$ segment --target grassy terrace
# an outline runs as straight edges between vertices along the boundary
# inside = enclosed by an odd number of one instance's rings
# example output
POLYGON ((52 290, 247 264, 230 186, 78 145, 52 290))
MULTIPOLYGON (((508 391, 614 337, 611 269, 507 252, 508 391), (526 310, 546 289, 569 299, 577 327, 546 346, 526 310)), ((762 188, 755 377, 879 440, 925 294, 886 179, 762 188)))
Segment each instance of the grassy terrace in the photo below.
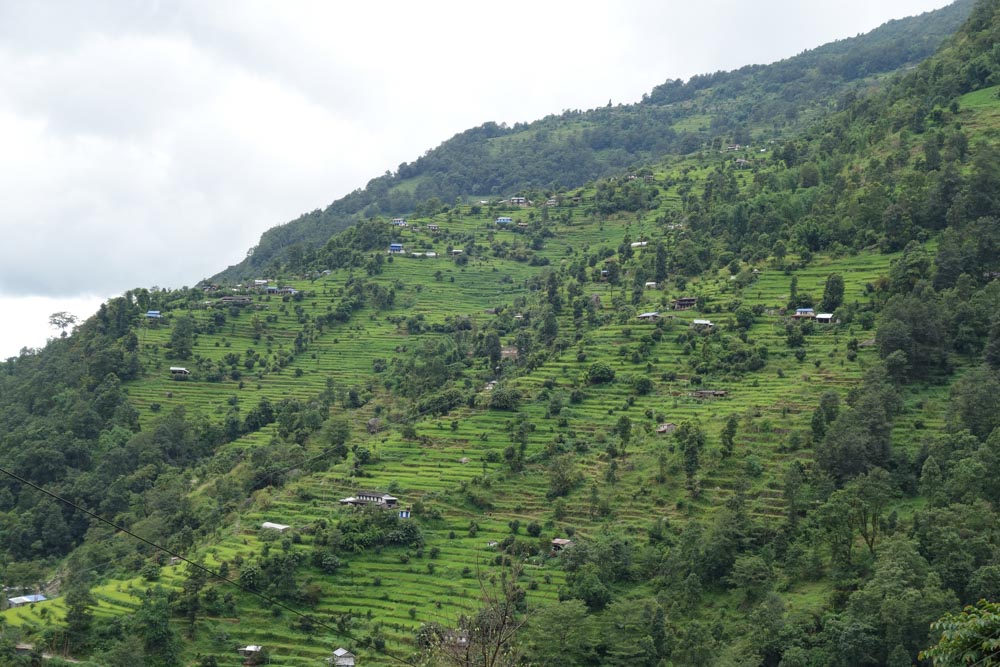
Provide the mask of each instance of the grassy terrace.
MULTIPOLYGON (((438 252, 438 258, 393 257, 371 281, 396 290, 395 306, 383 310, 367 305, 342 324, 316 328, 314 318, 336 305, 350 271, 338 270, 315 280, 281 280, 304 293, 302 300, 254 295, 254 304, 213 325, 217 309, 211 304, 189 311, 201 326, 192 359, 180 362, 167 357, 171 328, 183 312, 172 310, 161 324, 140 329, 144 377, 126 386, 145 428, 177 406, 218 423, 235 406, 242 416, 264 396, 277 403, 286 398, 313 399, 331 383, 337 392, 359 387, 372 397, 362 409, 346 410, 338 400, 332 411, 350 417, 352 444, 364 445, 376 456, 361 479, 351 476, 352 457, 321 472, 297 471, 284 486, 254 492, 218 533, 193 552, 210 566, 255 557, 265 546, 264 520, 288 524, 299 537, 288 548, 310 556, 313 526, 346 515, 337 500, 359 489, 393 490, 405 506, 419 501, 442 518, 414 517, 427 541, 423 552, 394 548, 348 556, 336 574, 326 575, 308 564, 299 568, 298 581, 315 583, 322 591, 316 608, 303 610, 332 624, 339 615, 350 614, 342 636, 319 627, 307 642, 291 625, 298 619, 251 596, 238 594, 236 615, 199 619, 190 653, 215 654, 222 664, 236 664, 234 645, 265 644, 275 665, 315 664, 339 644, 356 651, 365 665, 390 664, 355 641, 380 627, 390 651, 408 651, 418 626, 431 621, 450 626, 477 607, 477 571, 491 572, 498 551, 488 544, 506 537, 515 518, 522 523, 519 538, 546 545, 554 537, 594 535, 611 526, 644 540, 645 529, 662 516, 674 521, 709 517, 750 473, 749 512, 763 522, 779 522, 786 512, 779 482, 789 462, 810 459, 810 418, 822 392, 846 391, 875 359, 874 349, 862 346, 855 360, 848 360, 848 340, 865 341, 874 335, 856 324, 819 326, 805 339, 806 358, 799 362, 784 341, 791 275, 764 263, 753 282, 740 291, 724 272, 689 282, 683 293, 673 283, 645 293, 635 312, 658 310, 671 316, 648 358, 633 363, 631 352, 653 327, 615 311, 612 297, 628 293, 603 281, 585 284, 584 294, 601 296, 600 325, 577 333, 569 307, 558 317, 559 335, 570 343, 538 366, 506 381, 523 395, 517 412, 483 408, 492 373, 480 359, 463 372, 467 385, 479 393, 476 407, 461 406, 444 417, 423 416, 414 425, 417 438, 405 439, 393 417, 403 412, 372 367, 377 359, 405 358, 423 343, 444 340, 442 333, 411 333, 405 320, 421 316, 427 326, 466 315, 479 330, 496 317, 486 310, 504 306, 528 316, 502 336, 503 345, 513 345, 519 326, 532 330, 540 293, 529 289, 529 280, 551 269, 487 255, 491 246, 528 247, 530 234, 495 229, 487 211, 474 216, 467 207, 397 232, 406 249, 438 252), (694 359, 721 349, 719 339, 735 336, 728 305, 734 298, 765 308, 749 332, 747 342, 768 347, 768 364, 757 373, 706 375, 701 387, 729 392, 721 399, 691 397, 694 359), (700 474, 704 494, 694 502, 687 497, 681 456, 670 437, 655 434, 657 423, 699 420, 709 437, 700 474), (562 447, 572 451, 585 480, 558 502, 549 498, 546 451, 562 447), (502 451, 512 443, 511 426, 524 419, 535 427, 527 436, 525 471, 511 472, 503 461, 502 451), (612 480, 607 446, 617 441, 612 429, 623 413, 633 421, 635 434, 612 480), (206 381, 206 370, 232 353, 240 357, 241 380, 206 381), (681 338, 694 318, 712 318, 718 332, 693 349, 681 338), (729 414, 741 416, 735 456, 723 459, 718 436, 729 414), (667 312, 672 299, 690 293, 707 297, 706 312, 667 312), (599 360, 616 370, 616 383, 587 386, 585 370, 599 360), (448 253, 467 235, 475 235, 479 252, 462 267, 448 253), (385 430, 370 435, 363 426, 380 406, 385 430), (654 381, 651 393, 637 396, 629 380, 644 377, 654 381), (592 486, 610 508, 610 516, 597 516, 591 501, 592 486), (173 364, 191 368, 192 376, 179 382, 169 375, 173 364), (543 526, 540 538, 528 538, 523 527, 534 520, 543 526), (666 455, 666 483, 655 482, 661 454, 666 455), (552 396, 563 398, 559 416, 549 414, 552 396), (305 349, 292 355, 299 332, 306 338, 305 349), (262 360, 245 369, 248 349, 262 360), (567 400, 573 390, 584 391, 579 403, 567 400)), ((588 248, 617 247, 627 232, 634 239, 673 238, 655 220, 680 205, 676 185, 664 188, 659 210, 601 219, 580 206, 553 207, 547 226, 553 232, 537 255, 556 268, 588 248)), ((845 277, 845 302, 868 300, 866 286, 887 273, 892 257, 867 251, 853 256, 816 258, 795 273, 799 291, 819 298, 830 272, 845 277)), ((911 397, 894 435, 900 446, 914 446, 921 428, 940 425, 947 397, 942 389, 926 389, 911 397)), ((525 574, 529 605, 556 600, 565 578, 557 557, 530 558, 525 574)), ((95 589, 99 616, 131 613, 148 581, 110 581, 95 589)), ((2 614, 9 624, 43 627, 64 612, 59 599, 2 614)), ((822 603, 823 591, 804 588, 786 592, 791 608, 806 612, 822 603)), ((224 450, 252 450, 277 437, 274 425, 225 445, 224 450)), ((184 568, 166 566, 158 585, 180 587, 184 568)), ((537 208, 512 212, 514 219, 539 224, 543 213, 537 208)), ((323 446, 310 440, 303 448, 306 458, 322 454, 323 446)), ((195 490, 197 502, 216 503, 210 488, 195 490)), ((708 167, 696 164, 690 176, 697 183, 708 167)), ((658 181, 679 174, 660 171, 658 181)))

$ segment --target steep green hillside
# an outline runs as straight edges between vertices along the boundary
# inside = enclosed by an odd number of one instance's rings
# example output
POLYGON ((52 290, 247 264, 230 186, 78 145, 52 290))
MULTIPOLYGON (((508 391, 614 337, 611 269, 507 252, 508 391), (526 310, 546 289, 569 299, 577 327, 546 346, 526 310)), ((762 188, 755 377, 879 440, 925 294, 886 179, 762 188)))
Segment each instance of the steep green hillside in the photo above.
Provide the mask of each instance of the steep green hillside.
POLYGON ((609 176, 635 164, 669 154, 688 154, 708 145, 740 144, 793 135, 841 103, 843 99, 876 85, 885 74, 914 65, 933 53, 969 14, 973 0, 959 0, 944 9, 889 23, 867 34, 835 42, 770 65, 752 65, 733 71, 696 76, 687 83, 672 79, 654 89, 641 103, 584 111, 569 111, 530 123, 519 123, 511 127, 489 123, 460 133, 411 163, 401 164, 394 174, 382 176, 324 208, 267 231, 247 259, 214 277, 213 281, 237 281, 261 272, 274 272, 280 264, 291 264, 294 269, 334 233, 371 216, 411 213, 433 198, 449 204, 459 198, 498 198, 537 189, 575 187, 595 178, 609 176))
POLYGON ((4 585, 44 592, 54 599, 4 611, 3 659, 15 665, 14 640, 108 664, 240 664, 235 648, 262 644, 272 665, 313 665, 343 645, 365 664, 910 665, 936 640, 929 622, 980 598, 998 599, 1000 408, 1000 170, 996 142, 1000 61, 991 54, 1000 24, 1000 0, 979 2, 966 26, 929 62, 890 84, 887 95, 858 98, 796 139, 658 160, 576 188, 540 191, 529 202, 424 206, 402 226, 383 216, 362 222, 299 258, 293 271, 189 290, 127 293, 64 339, 0 366, 0 463, 4 469, 115 522, 130 536, 11 477, 0 482, 4 585), (367 490, 398 497, 401 509, 352 508, 339 501, 367 490), (177 563, 138 538, 149 540, 232 581, 177 563))

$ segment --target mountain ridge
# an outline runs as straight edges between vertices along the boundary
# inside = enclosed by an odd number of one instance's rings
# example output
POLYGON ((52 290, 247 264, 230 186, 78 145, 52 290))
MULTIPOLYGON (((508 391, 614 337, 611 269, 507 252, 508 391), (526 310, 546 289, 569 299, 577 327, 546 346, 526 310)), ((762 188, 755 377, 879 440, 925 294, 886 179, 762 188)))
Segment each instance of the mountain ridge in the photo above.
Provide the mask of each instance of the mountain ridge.
POLYGON ((839 40, 769 65, 749 65, 734 71, 695 76, 686 83, 671 79, 655 88, 638 103, 584 112, 569 111, 509 127, 490 122, 459 133, 413 162, 401 164, 393 174, 377 177, 322 210, 317 209, 267 231, 243 261, 209 278, 212 282, 253 278, 253 273, 268 272, 287 260, 289 252, 310 252, 339 230, 373 215, 411 213, 419 203, 432 199, 451 204, 456 198, 508 196, 526 189, 549 189, 556 186, 572 187, 668 152, 688 153, 699 149, 714 137, 726 136, 736 143, 746 143, 749 133, 778 118, 790 127, 816 103, 845 95, 853 84, 862 85, 872 77, 917 62, 928 55, 968 16, 973 0, 960 0, 942 9, 888 22, 865 35, 839 40), (504 147, 520 135, 531 142, 526 152, 516 145, 504 147), (760 86, 758 100, 743 95, 744 88, 760 86), (693 115, 704 116, 690 130, 678 129, 690 124, 693 115), (561 182, 552 181, 552 174, 563 174, 561 182), (776 85, 782 86, 782 96, 773 93, 776 85), (698 101, 697 108, 681 109, 698 101))

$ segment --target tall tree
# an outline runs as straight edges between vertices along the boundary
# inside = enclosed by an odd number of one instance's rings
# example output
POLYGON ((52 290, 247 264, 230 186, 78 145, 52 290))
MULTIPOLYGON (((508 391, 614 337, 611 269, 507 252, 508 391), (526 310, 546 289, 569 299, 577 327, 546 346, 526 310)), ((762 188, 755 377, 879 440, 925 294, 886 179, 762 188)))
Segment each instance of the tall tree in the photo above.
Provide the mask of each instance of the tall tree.
POLYGON ((839 274, 834 273, 829 275, 826 281, 822 300, 820 308, 827 313, 831 313, 842 304, 843 300, 845 287, 843 277, 839 274))
POLYGON ((177 359, 185 360, 191 357, 193 347, 195 327, 194 319, 189 315, 183 315, 174 322, 171 332, 170 341, 171 356, 177 359))

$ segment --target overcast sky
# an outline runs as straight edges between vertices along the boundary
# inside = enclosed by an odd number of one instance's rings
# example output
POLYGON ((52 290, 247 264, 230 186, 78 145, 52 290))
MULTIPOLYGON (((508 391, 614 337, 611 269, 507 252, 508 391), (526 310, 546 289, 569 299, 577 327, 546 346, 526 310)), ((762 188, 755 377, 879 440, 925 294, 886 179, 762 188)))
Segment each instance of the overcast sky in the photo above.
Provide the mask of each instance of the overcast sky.
POLYGON ((103 299, 137 286, 189 286, 241 259, 265 229, 327 204, 467 128, 488 121, 528 121, 565 110, 634 102, 664 79, 779 60, 820 44, 871 30, 886 21, 942 7, 948 0, 739 0, 592 2, 587 0, 474 2, 256 2, 252 1, 0 2, 0 359, 45 343, 48 314, 62 309, 87 317, 103 299))

